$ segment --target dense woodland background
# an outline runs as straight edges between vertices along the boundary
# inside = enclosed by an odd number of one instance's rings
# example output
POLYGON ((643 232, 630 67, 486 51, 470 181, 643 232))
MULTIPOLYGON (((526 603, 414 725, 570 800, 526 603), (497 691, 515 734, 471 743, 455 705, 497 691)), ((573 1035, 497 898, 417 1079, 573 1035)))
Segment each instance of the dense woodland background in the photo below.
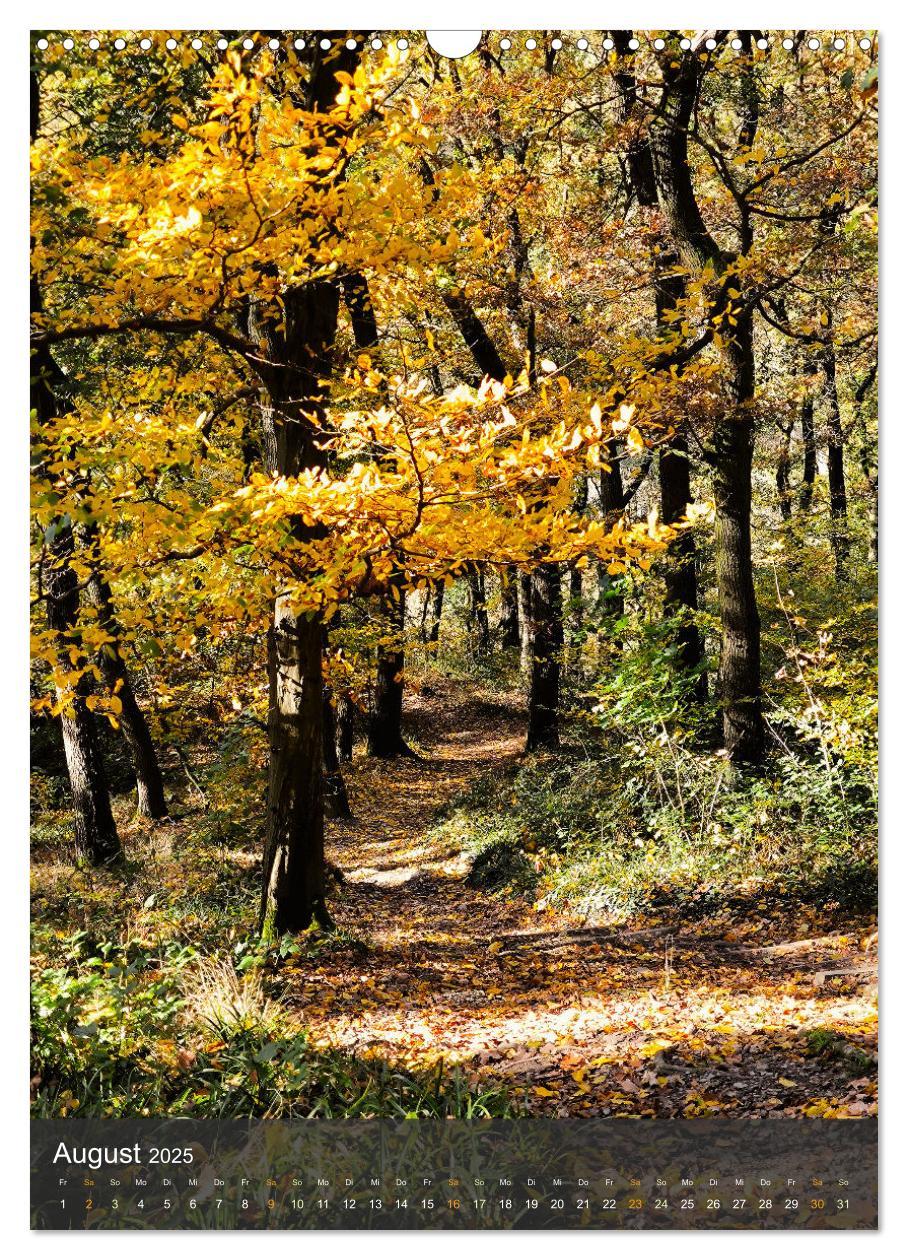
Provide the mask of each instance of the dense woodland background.
POLYGON ((238 32, 110 33, 37 34, 32 72, 33 774, 34 1081, 38 1114, 796 1114, 857 1117, 875 1110, 877 412, 876 407, 876 76, 874 40, 829 32, 490 33, 473 56, 448 62, 407 34, 238 32))

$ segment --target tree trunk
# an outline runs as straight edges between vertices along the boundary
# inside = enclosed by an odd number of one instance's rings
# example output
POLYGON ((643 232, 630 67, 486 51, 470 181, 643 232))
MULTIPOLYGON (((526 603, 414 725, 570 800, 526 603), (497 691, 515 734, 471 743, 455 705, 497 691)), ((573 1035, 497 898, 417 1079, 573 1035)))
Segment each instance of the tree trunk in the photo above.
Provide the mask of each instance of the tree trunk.
POLYGON ((501 572, 502 616, 500 624, 502 646, 506 651, 520 647, 520 628, 518 588, 519 576, 515 570, 506 566, 501 572))
MULTIPOLYGON (((693 615, 698 608, 695 540, 691 532, 686 529, 669 547, 668 562, 665 568, 666 610, 670 615, 679 617, 680 622, 677 633, 678 663, 691 680, 690 694, 696 701, 705 702, 708 695, 707 679, 704 667, 704 648, 702 636, 693 615)), ((692 499, 689 460, 683 435, 676 433, 659 455, 659 482, 663 520, 670 524, 682 520, 692 499)))
POLYGON ((351 697, 347 694, 338 697, 336 711, 336 747, 338 760, 342 764, 351 762, 353 757, 354 727, 354 705, 351 697))
POLYGON ((803 458, 803 470, 800 497, 800 507, 803 512, 810 508, 813 490, 817 472, 817 455, 814 410, 814 398, 808 391, 804 396, 801 407, 801 419, 803 458))
POLYGON ((491 650, 490 630, 486 597, 485 573, 479 565, 470 564, 468 572, 468 578, 470 593, 470 611, 469 616, 471 628, 476 637, 476 648, 479 655, 484 657, 488 656, 491 650))
POLYGON ((521 672, 525 675, 529 674, 532 658, 532 580, 530 574, 521 572, 519 576, 518 591, 518 603, 520 623, 520 664, 521 672))
POLYGON ((437 644, 439 639, 445 592, 445 582, 439 578, 435 585, 433 595, 433 601, 432 620, 427 641, 433 644, 437 644))
MULTIPOLYGON (((117 718, 128 749, 137 787, 137 814, 153 820, 165 819, 168 813, 162 775, 155 748, 147 722, 135 694, 130 675, 120 648, 120 635, 109 584, 95 567, 87 589, 88 596, 98 612, 98 623, 113 640, 102 647, 99 653, 99 663, 102 675, 109 690, 117 695, 123 708, 117 718)), ((89 529, 90 550, 96 553, 96 530, 89 529)))
POLYGON ((338 750, 338 729, 337 716, 330 690, 324 687, 323 694, 323 742, 325 807, 329 818, 350 819, 352 815, 345 783, 342 775, 338 750))
POLYGON ((273 628, 269 637, 269 740, 268 831, 261 913, 263 933, 270 938, 307 929, 314 923, 331 924, 325 903, 324 864, 322 625, 318 619, 295 615, 289 598, 280 595, 275 602, 273 628))
POLYGON ((367 750, 370 755, 385 759, 414 755, 402 735, 404 651, 403 643, 406 603, 402 587, 398 581, 392 583, 389 594, 383 598, 384 607, 391 624, 391 634, 382 635, 377 651, 376 679, 372 709, 369 722, 367 750))
POLYGON ((537 567, 531 575, 530 605, 531 659, 529 681, 527 751, 558 748, 559 728, 561 651, 564 641, 562 615, 561 575, 559 564, 546 563, 537 567))
MULTIPOLYGON (((760 694, 760 628, 753 582, 751 535, 751 484, 754 432, 752 409, 754 391, 753 308, 743 302, 729 305, 720 325, 730 400, 729 413, 717 421, 714 438, 714 496, 716 500, 716 555, 719 611, 722 628, 717 689, 722 710, 725 747, 731 762, 760 762, 765 747, 760 694)), ((708 59, 700 57, 708 32, 700 32, 690 48, 663 68, 663 94, 650 131, 650 149, 659 206, 681 261, 698 278, 710 274, 718 280, 735 259, 721 250, 704 222, 694 188, 688 155, 689 127, 698 125, 694 112, 702 75, 708 71, 708 59)), ((737 139, 744 150, 752 146, 758 125, 758 101, 751 82, 743 81, 750 113, 737 139)), ((741 220, 741 254, 750 250, 750 226, 741 220)), ((742 61, 742 75, 749 75, 746 62, 742 61)))
POLYGON ((790 479, 791 463, 791 438, 793 425, 793 421, 788 423, 779 422, 779 439, 777 453, 775 479, 780 511, 783 521, 789 521, 792 515, 790 479))
POLYGON ((754 427, 750 406, 753 398, 754 372, 751 312, 742 310, 725 358, 730 370, 734 405, 730 414, 717 422, 715 435, 716 565, 722 636, 717 682, 718 699, 722 707, 724 744, 732 762, 759 763, 764 752, 764 731, 761 712, 760 656, 760 625, 753 580, 751 530, 752 470, 754 427))

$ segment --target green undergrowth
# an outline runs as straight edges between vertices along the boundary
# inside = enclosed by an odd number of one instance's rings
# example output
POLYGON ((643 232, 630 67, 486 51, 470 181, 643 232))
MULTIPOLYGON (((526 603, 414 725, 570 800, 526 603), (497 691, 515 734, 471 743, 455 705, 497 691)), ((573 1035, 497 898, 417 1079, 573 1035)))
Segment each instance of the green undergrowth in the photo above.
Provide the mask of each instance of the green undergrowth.
POLYGON ((460 1071, 440 1063, 431 1070, 414 1073, 381 1060, 313 1047, 305 1030, 278 1000, 275 965, 237 967, 234 958, 215 963, 180 945, 150 950, 135 944, 123 947, 78 933, 58 941, 58 964, 36 969, 32 992, 32 1112, 37 1116, 191 1115, 197 1117, 502 1117, 514 1114, 515 1103, 503 1088, 485 1083, 478 1088, 460 1071))

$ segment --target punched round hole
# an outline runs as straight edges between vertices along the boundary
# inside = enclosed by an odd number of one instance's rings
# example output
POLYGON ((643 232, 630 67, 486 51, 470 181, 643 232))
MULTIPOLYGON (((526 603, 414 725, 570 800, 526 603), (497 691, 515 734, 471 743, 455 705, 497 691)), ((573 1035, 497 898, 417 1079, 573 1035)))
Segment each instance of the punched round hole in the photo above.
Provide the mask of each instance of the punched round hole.
POLYGON ((244 49, 248 51, 254 49, 254 42, 251 38, 247 38, 242 41, 242 45, 244 49))
POLYGON ((88 40, 88 45, 91 50, 98 50, 100 47, 100 41, 96 38, 92 38, 88 40))
POLYGON ((404 38, 399 38, 397 41, 397 46, 399 50, 404 50, 408 49, 409 45, 408 41, 404 38))
POLYGON ((499 45, 500 49, 504 51, 508 51, 512 46, 512 41, 506 37, 501 40, 499 45))
POLYGON ((859 42, 859 47, 863 50, 869 50, 872 46, 872 42, 869 38, 863 37, 859 42))
POLYGON ((269 49, 273 50, 277 50, 280 46, 280 41, 276 38, 271 38, 268 42, 269 49))
POLYGON ((165 47, 170 51, 174 51, 177 47, 177 41, 172 37, 167 39, 165 43, 165 47))
POLYGON ((660 51, 665 48, 665 40, 661 38, 657 38, 653 41, 655 49, 660 51))
POLYGON ((200 50, 203 46, 203 42, 200 38, 196 37, 191 40, 191 47, 195 50, 200 50))
POLYGON ((323 50, 328 51, 331 47, 331 40, 327 38, 322 38, 319 42, 319 47, 323 50))
POLYGON ((744 46, 740 38, 735 38, 731 41, 731 45, 734 50, 739 50, 744 46))
POLYGON ((525 48, 531 51, 536 49, 537 45, 537 41, 532 38, 528 38, 525 42, 525 48))
POLYGON ((812 50, 818 50, 821 45, 820 39, 814 37, 808 40, 808 47, 812 50))
POLYGON ((217 40, 217 48, 222 51, 226 50, 228 47, 228 41, 223 38, 217 40))
POLYGON ((614 46, 614 42, 609 36, 603 40, 603 48, 607 50, 611 50, 614 46))
POLYGON ((305 40, 301 38, 297 38, 293 40, 293 45, 295 49, 300 50, 305 47, 305 40))
POLYGON ((355 50, 358 46, 357 40, 351 37, 347 39, 345 45, 347 49, 351 51, 355 50))
POLYGON ((552 39, 550 47, 554 50, 560 50, 563 46, 563 42, 560 38, 556 38, 552 39))
POLYGON ((126 42, 123 38, 119 38, 114 41, 114 49, 121 51, 126 48, 126 42))
POLYGON ((794 48, 794 41, 790 38, 785 38, 782 42, 783 48, 790 51, 794 48))
POLYGON ((706 49, 713 50, 717 47, 717 41, 713 38, 708 38, 705 42, 706 49))
POLYGON ((74 42, 71 38, 67 38, 63 40, 63 48, 68 51, 74 49, 74 42))
POLYGON ((691 42, 689 38, 683 38, 680 42, 680 48, 684 51, 690 50, 691 46, 691 42))
POLYGON ((140 42, 140 47, 145 51, 149 50, 152 46, 152 41, 147 38, 143 38, 140 42))
POLYGON ((637 50, 640 46, 640 41, 633 36, 628 42, 628 47, 632 50, 637 50))
POLYGON ((371 46, 373 50, 379 50, 383 48, 383 39, 376 37, 371 40, 371 46))
POLYGON ((42 37, 38 39, 36 44, 37 48, 43 51, 48 48, 48 43, 47 39, 42 37))
POLYGON ((756 41, 758 49, 764 50, 767 49, 769 45, 768 40, 761 38, 756 41))
POLYGON ((845 41, 842 37, 838 37, 833 40, 833 45, 836 50, 841 50, 845 48, 845 41))
POLYGON ((577 47, 582 51, 586 51, 589 47, 589 41, 584 38, 580 38, 577 42, 577 47))

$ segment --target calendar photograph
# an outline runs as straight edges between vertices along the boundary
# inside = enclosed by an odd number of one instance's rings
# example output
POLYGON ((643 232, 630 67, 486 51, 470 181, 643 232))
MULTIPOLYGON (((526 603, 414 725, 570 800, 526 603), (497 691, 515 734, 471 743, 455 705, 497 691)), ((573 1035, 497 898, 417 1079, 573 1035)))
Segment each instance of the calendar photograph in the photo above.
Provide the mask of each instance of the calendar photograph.
POLYGON ((32 30, 30 42, 31 1049, 32 1223, 34 1229, 875 1229, 877 1208, 877 33, 857 30, 151 31, 32 30))

